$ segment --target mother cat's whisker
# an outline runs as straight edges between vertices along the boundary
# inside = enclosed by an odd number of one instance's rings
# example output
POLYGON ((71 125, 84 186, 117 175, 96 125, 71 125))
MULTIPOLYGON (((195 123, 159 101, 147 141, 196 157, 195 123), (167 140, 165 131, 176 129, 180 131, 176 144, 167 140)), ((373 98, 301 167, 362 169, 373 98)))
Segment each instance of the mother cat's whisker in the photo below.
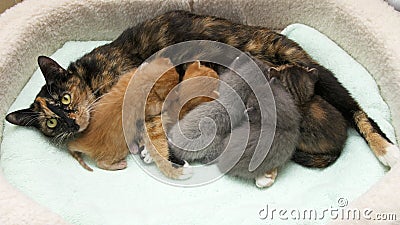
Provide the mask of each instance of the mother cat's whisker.
POLYGON ((31 120, 27 122, 27 124, 31 124, 32 123, 36 120, 37 122, 37 118, 32 118, 31 120))
POLYGON ((50 85, 46 85, 46 89, 49 95, 52 96, 52 95, 51 92, 52 94, 51 90, 51 86, 50 85), (49 88, 50 88, 50 89, 49 90, 49 88))
MULTIPOLYGON (((90 103, 86 106, 84 110, 90 113, 94 110, 92 109, 99 105, 97 103, 99 99, 103 98, 103 97, 108 95, 110 93, 106 93, 106 94, 101 95, 103 96, 98 97, 92 101, 90 101, 90 103)), ((115 103, 114 101, 113 103, 115 103)), ((111 105, 111 102, 110 103, 111 105)))
POLYGON ((59 134, 54 137, 53 137, 52 141, 54 142, 56 146, 60 146, 62 142, 61 141, 61 137, 65 134, 61 133, 59 134))
POLYGON ((29 116, 30 120, 26 123, 29 124, 33 124, 33 122, 38 121, 38 117, 36 115, 38 114, 33 113, 31 114, 34 114, 29 116))
POLYGON ((110 102, 106 102, 99 104, 94 105, 97 107, 97 106, 101 106, 109 104, 114 104, 118 102, 119 101, 108 101, 110 102))
MULTIPOLYGON (((116 80, 111 80, 101 85, 95 90, 92 92, 95 96, 102 88, 103 88, 107 85, 108 85, 116 80)), ((96 101, 103 96, 105 95, 103 93, 103 95, 97 98, 96 101)))
POLYGON ((59 134, 54 137, 53 136, 53 141, 56 146, 63 146, 66 140, 70 139, 69 138, 73 136, 73 133, 61 133, 59 134))
POLYGON ((98 101, 99 100, 105 96, 109 94, 110 93, 106 93, 96 98, 94 98, 92 97, 96 95, 91 95, 93 96, 89 99, 89 103, 87 107, 86 106, 87 110, 89 108, 95 107, 94 106, 98 101))

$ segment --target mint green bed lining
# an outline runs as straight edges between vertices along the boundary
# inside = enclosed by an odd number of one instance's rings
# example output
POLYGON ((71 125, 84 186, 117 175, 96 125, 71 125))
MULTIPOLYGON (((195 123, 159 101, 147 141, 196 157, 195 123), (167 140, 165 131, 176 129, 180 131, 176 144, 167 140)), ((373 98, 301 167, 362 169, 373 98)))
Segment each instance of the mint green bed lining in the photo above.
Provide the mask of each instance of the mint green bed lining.
MULTIPOLYGON (((91 173, 83 169, 65 150, 54 146, 36 130, 12 125, 6 123, 1 148, 0 165, 6 178, 10 183, 35 200, 58 214, 73 224, 104 224, 108 225, 139 224, 264 224, 268 222, 259 218, 259 211, 266 207, 290 209, 316 209, 321 211, 331 207, 339 207, 338 199, 342 198, 351 201, 365 192, 385 174, 385 170, 372 153, 362 138, 354 130, 348 129, 349 137, 342 155, 334 165, 323 170, 305 168, 291 162, 280 171, 276 183, 270 188, 261 190, 256 188, 252 181, 244 181, 226 176, 210 184, 192 188, 183 188, 171 186, 160 182, 147 175, 140 167, 145 166, 153 171, 157 170, 154 165, 138 165, 133 158, 128 157, 128 168, 121 171, 105 171, 97 168, 91 173)), ((333 71, 338 78, 357 100, 367 113, 375 120, 390 139, 395 141, 394 130, 390 123, 390 113, 388 107, 379 94, 379 89, 370 74, 343 50, 319 32, 305 25, 295 24, 286 28, 282 33, 296 41, 320 63, 333 71)), ((73 60, 94 48, 107 42, 68 42, 52 56, 65 67, 73 60)), ((28 106, 44 82, 39 69, 34 74, 9 111, 28 106)), ((282 220, 275 218, 270 224, 325 224, 327 218, 320 220, 282 220)))

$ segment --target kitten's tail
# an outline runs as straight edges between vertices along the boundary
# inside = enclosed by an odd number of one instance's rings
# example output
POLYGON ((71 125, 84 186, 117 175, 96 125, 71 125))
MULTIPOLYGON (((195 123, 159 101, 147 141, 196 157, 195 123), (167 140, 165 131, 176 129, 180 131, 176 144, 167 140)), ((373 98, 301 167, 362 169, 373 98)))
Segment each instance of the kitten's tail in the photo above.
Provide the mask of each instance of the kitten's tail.
POLYGON ((80 152, 74 151, 70 151, 70 154, 78 161, 81 166, 87 170, 92 172, 94 170, 88 166, 85 162, 81 156, 82 153, 80 152))
POLYGON ((298 149, 296 149, 296 150, 292 157, 292 160, 297 163, 303 166, 315 168, 324 168, 329 166, 335 162, 338 158, 340 155, 340 151, 336 154, 312 153, 305 152, 298 149))

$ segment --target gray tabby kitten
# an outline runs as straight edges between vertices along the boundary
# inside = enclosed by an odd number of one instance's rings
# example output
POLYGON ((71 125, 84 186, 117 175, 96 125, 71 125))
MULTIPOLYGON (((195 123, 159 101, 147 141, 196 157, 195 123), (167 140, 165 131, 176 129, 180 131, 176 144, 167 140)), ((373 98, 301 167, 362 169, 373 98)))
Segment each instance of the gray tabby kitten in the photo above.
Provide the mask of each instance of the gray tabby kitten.
MULTIPOLYGON (((219 91, 220 95, 219 99, 211 102, 204 103, 198 106, 172 127, 169 132, 170 150, 174 157, 189 161, 199 161, 203 163, 216 162, 221 172, 227 172, 231 175, 247 179, 255 179, 257 187, 267 187, 273 184, 278 168, 290 159, 295 149, 299 135, 300 115, 289 93, 285 91, 279 80, 275 78, 270 81, 270 85, 275 102, 276 112, 276 129, 274 134, 275 124, 268 121, 275 112, 272 106, 263 111, 266 115, 263 122, 267 124, 268 130, 264 131, 272 135, 273 139, 271 146, 260 146, 266 151, 270 151, 255 170, 250 171, 249 166, 260 138, 261 128, 261 112, 259 102, 250 87, 241 77, 231 70, 225 70, 220 77, 221 83, 219 91), (221 84, 225 83, 233 89, 235 93, 228 87, 221 84)), ((244 64, 239 63, 237 58, 230 67, 242 74, 249 73, 248 79, 249 83, 259 82, 253 74, 255 65, 253 62, 244 64)), ((253 57, 265 77, 268 79, 269 67, 253 57)))

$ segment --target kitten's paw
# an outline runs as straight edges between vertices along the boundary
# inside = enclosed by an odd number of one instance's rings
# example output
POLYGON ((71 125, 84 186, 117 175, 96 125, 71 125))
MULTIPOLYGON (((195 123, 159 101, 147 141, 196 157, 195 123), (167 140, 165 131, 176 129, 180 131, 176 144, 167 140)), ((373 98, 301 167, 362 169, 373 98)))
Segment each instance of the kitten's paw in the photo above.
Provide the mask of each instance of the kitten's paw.
POLYGON ((193 172, 192 166, 191 168, 189 164, 186 160, 183 160, 175 157, 172 155, 170 155, 170 157, 169 161, 172 165, 174 177, 173 175, 172 178, 182 180, 188 179, 192 176, 193 172))
POLYGON ((380 156, 378 156, 378 158, 382 164, 383 164, 386 166, 392 167, 397 163, 400 161, 400 151, 398 147, 394 145, 389 145, 389 146, 385 148, 386 152, 384 155, 380 156))
POLYGON ((275 169, 271 171, 264 174, 265 175, 260 176, 255 179, 255 183, 258 188, 264 188, 272 186, 272 185, 275 181, 277 174, 277 169, 275 169))
POLYGON ((127 166, 127 161, 125 160, 121 160, 121 161, 112 165, 115 170, 121 170, 126 168, 127 166))
MULTIPOLYGON (((173 179, 182 180, 189 179, 193 174, 193 170, 186 161, 184 161, 184 165, 176 164, 166 160, 165 159, 162 163, 157 165, 162 173, 167 177, 173 179)), ((161 163, 157 161, 156 161, 156 163, 161 163)))
POLYGON ((120 162, 110 164, 110 163, 105 161, 101 161, 97 162, 97 166, 102 169, 109 170, 121 170, 126 168, 127 166, 127 161, 125 160, 118 161, 120 162))
POLYGON ((193 170, 192 168, 186 160, 185 163, 181 168, 182 172, 181 170, 181 175, 178 176, 179 181, 180 180, 183 180, 191 178, 193 174, 193 170))
POLYGON ((272 185, 274 182, 276 180, 270 177, 262 176, 255 178, 256 184, 256 186, 259 188, 264 188, 272 186, 272 185))
POLYGON ((141 152, 140 155, 144 163, 149 164, 153 162, 152 156, 151 158, 149 151, 148 151, 145 146, 144 148, 141 152))

